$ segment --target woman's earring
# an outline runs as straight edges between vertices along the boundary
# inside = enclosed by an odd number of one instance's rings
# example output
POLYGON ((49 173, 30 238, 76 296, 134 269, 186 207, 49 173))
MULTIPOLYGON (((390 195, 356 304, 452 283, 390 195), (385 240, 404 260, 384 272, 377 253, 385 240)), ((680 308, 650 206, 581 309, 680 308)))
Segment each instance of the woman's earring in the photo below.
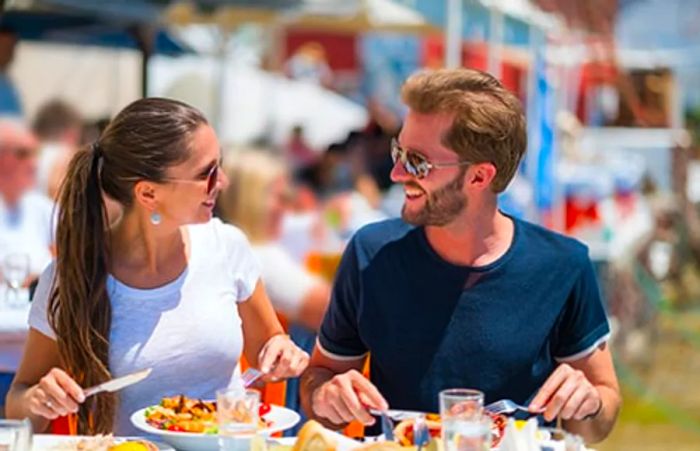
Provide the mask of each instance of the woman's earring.
POLYGON ((150 216, 150 220, 153 225, 158 225, 161 223, 161 219, 162 219, 160 214, 156 212, 152 212, 150 216))

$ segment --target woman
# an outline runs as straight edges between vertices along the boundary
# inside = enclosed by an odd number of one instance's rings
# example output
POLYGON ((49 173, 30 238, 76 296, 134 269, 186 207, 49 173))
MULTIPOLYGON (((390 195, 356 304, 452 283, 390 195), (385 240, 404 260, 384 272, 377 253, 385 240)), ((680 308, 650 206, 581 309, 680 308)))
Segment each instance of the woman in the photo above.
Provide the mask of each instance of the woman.
POLYGON ((225 220, 241 228, 251 240, 254 252, 260 261, 262 268, 262 277, 270 293, 271 302, 277 311, 285 315, 291 322, 301 324, 315 332, 320 325, 330 297, 330 284, 307 270, 293 259, 278 242, 289 198, 289 182, 285 168, 280 160, 261 150, 246 150, 234 153, 227 159, 226 172, 230 182, 219 200, 219 207, 225 220))
POLYGON ((23 359, 8 396, 7 417, 30 417, 36 431, 46 431, 50 420, 77 411, 79 433, 112 432, 122 435, 135 433, 128 416, 139 408, 158 403, 161 397, 181 393, 206 399, 235 380, 240 353, 271 378, 296 377, 305 367, 309 358, 284 335, 259 278, 259 268, 243 233, 212 218, 212 210, 221 186, 219 145, 213 130, 198 110, 177 101, 155 98, 138 100, 119 113, 92 147, 81 151, 72 159, 59 199, 60 209, 57 228, 57 259, 41 277, 30 315, 30 331, 23 359), (83 389, 143 368, 153 368, 150 377, 115 394, 101 394, 85 400, 83 389), (124 212, 119 220, 108 226, 103 194, 120 203, 124 212))

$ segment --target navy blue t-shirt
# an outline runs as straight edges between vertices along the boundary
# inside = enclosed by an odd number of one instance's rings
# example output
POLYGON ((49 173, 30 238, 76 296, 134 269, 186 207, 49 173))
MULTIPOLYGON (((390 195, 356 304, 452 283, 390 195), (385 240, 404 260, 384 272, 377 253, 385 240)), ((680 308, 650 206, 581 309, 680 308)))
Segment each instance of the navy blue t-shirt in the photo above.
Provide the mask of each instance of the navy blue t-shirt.
POLYGON ((488 403, 505 397, 525 404, 533 397, 560 361, 575 360, 591 352, 609 336, 609 327, 587 248, 577 241, 514 218, 515 232, 510 248, 500 259, 486 266, 474 267, 452 265, 439 257, 427 240, 424 228, 411 226, 397 219, 369 225, 359 231, 350 242, 343 256, 333 289, 332 299, 320 330, 318 342, 323 353, 339 359, 371 355, 370 378, 393 408, 438 412, 438 392, 447 388, 475 388, 483 391, 488 403))

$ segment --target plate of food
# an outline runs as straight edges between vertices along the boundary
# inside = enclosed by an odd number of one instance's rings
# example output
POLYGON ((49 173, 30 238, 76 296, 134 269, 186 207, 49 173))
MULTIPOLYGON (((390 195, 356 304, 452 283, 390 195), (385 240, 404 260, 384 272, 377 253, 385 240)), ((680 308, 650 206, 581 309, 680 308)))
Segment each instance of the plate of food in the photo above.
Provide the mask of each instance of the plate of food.
MULTIPOLYGON (((161 440, 180 450, 187 451, 214 450, 218 449, 218 428, 216 418, 216 402, 191 398, 183 396, 162 398, 161 404, 138 410, 131 415, 131 421, 134 426, 145 433, 160 437, 161 440)), ((258 433, 268 435, 288 429, 296 425, 300 420, 299 414, 289 409, 283 407, 261 403, 259 412, 260 420, 258 427, 258 433)))

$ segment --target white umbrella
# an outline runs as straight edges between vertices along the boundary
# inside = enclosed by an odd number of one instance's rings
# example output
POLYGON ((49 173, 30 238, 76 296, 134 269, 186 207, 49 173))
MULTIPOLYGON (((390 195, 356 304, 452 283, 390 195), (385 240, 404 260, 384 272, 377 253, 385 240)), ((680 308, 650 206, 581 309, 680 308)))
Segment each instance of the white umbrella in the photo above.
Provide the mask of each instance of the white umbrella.
MULTIPOLYGON (((223 92, 221 92, 222 114, 218 131, 220 139, 223 143, 245 144, 264 136, 271 138, 275 143, 280 144, 286 140, 295 125, 303 125, 308 143, 320 151, 335 142, 344 140, 350 131, 360 129, 367 123, 368 115, 364 107, 342 96, 312 83, 287 79, 282 76, 266 72, 252 66, 231 62, 225 66, 223 92)), ((198 107, 209 117, 213 114, 212 89, 214 73, 218 63, 212 58, 156 59, 153 69, 152 86, 153 94, 177 98, 198 107)))

